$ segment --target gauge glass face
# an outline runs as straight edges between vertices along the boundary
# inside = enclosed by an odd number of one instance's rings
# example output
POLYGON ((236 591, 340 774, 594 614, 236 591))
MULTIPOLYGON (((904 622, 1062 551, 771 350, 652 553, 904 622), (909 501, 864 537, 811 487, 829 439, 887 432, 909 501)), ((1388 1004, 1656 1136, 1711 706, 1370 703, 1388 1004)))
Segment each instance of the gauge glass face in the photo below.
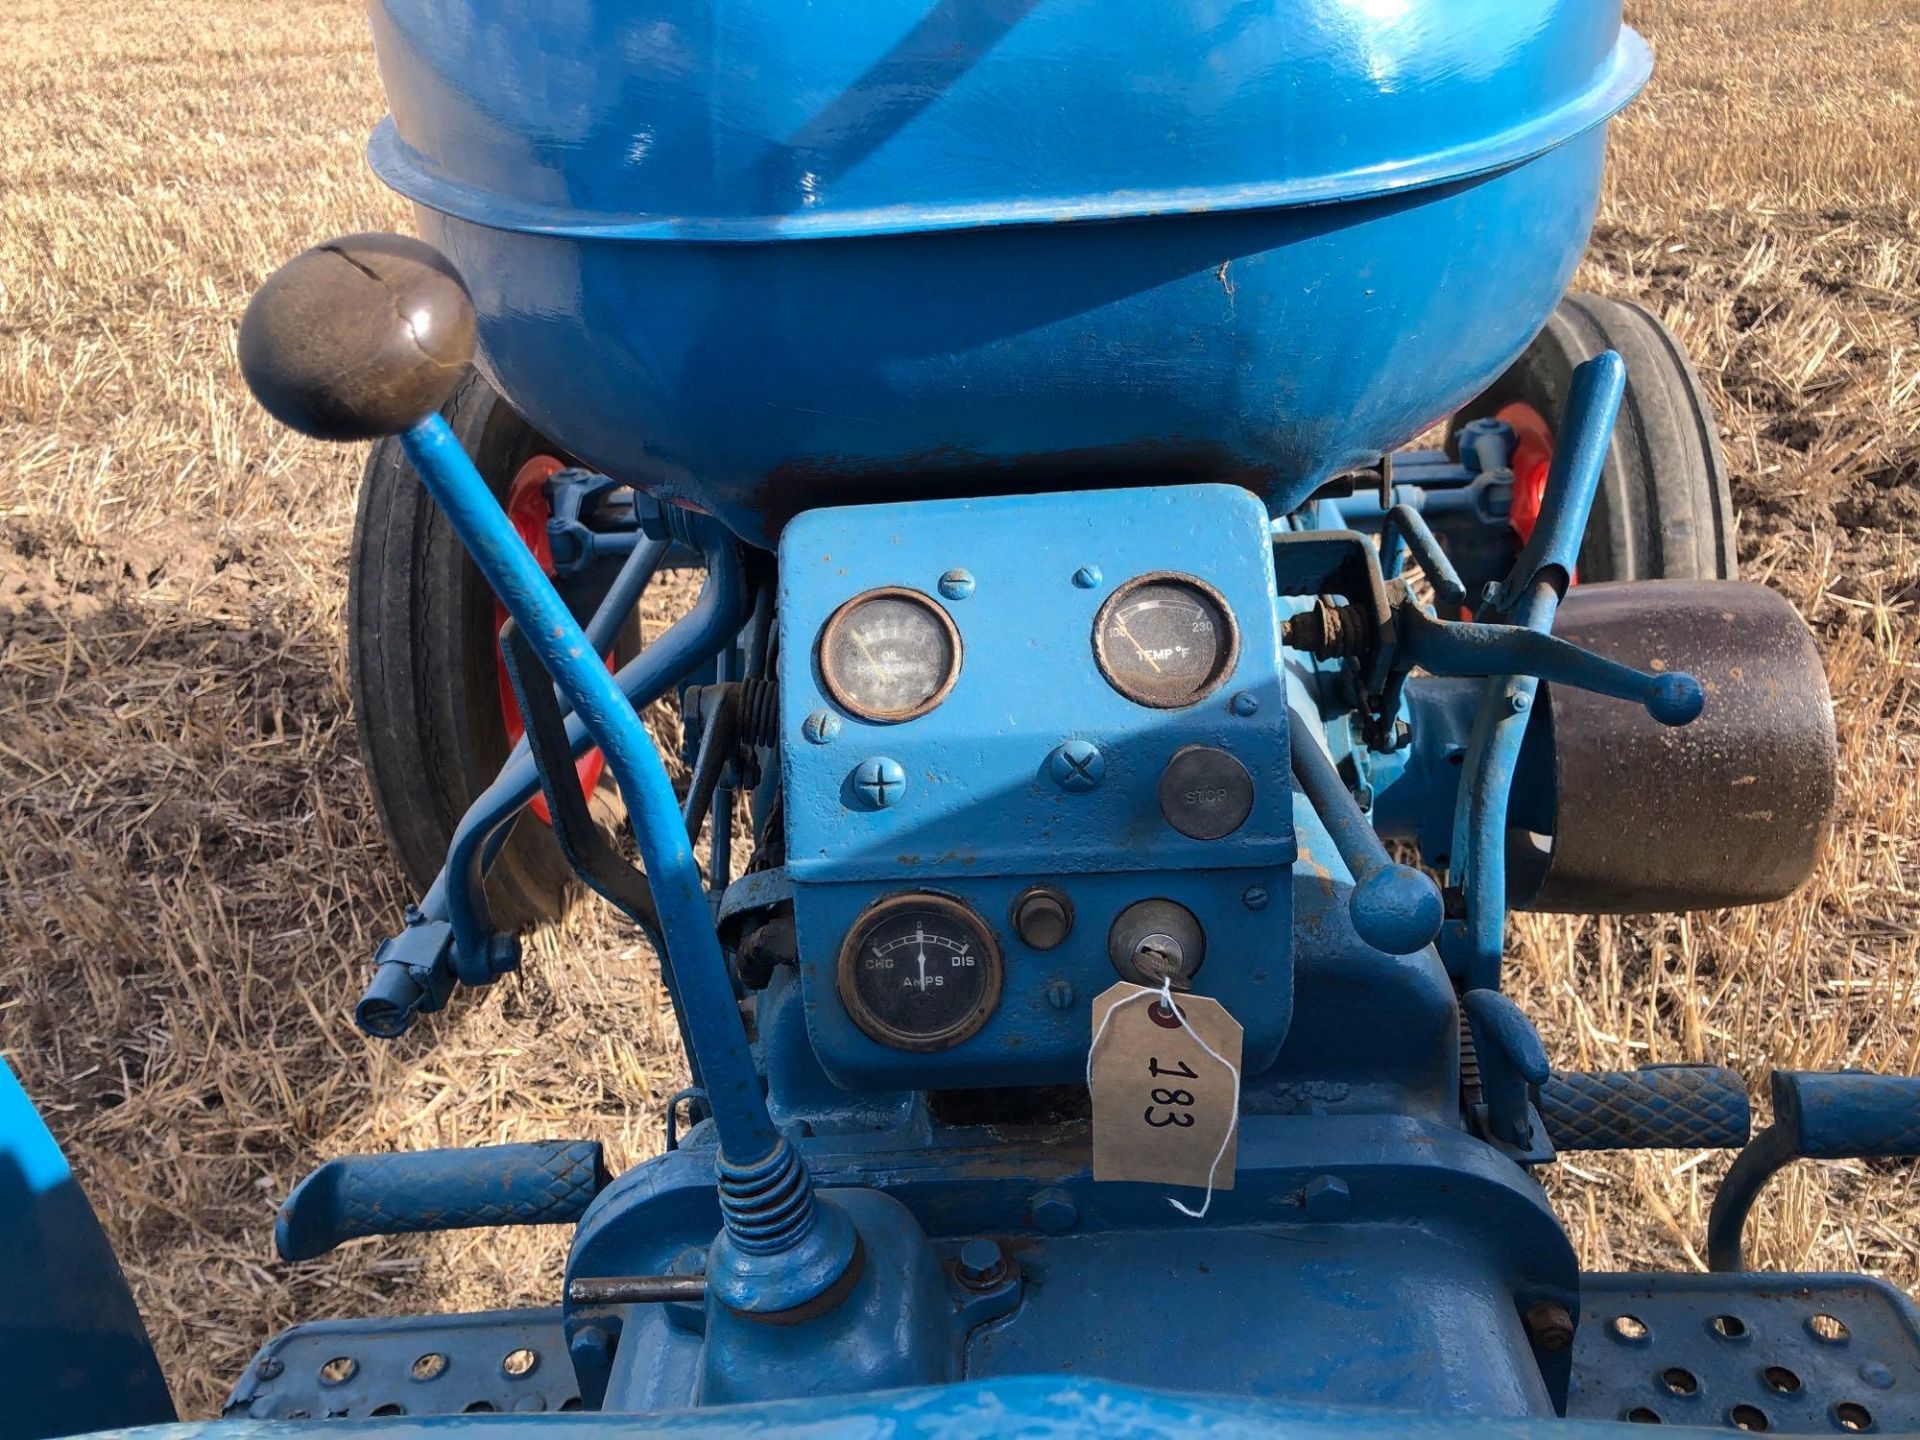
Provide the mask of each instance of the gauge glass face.
POLYGON ((845 604, 829 619, 821 634, 818 657, 822 678, 831 696, 844 707, 870 720, 897 721, 914 718, 936 707, 957 678, 961 654, 957 632, 944 610, 927 597, 908 590, 888 589, 869 592, 845 604))
POLYGON ((1211 691, 1230 672, 1237 654, 1237 634, 1225 603, 1208 587, 1186 576, 1150 575, 1131 582, 1107 601, 1096 620, 1095 648, 1102 670, 1118 691, 1139 703, 1161 709, 1192 705, 1211 691))
POLYGON ((1001 979, 1000 958, 992 936, 978 916, 963 904, 935 895, 910 895, 881 902, 859 920, 842 948, 839 979, 842 998, 859 1027, 878 1042, 900 1049, 935 1050, 954 1046, 977 1031, 997 1006, 1001 979))

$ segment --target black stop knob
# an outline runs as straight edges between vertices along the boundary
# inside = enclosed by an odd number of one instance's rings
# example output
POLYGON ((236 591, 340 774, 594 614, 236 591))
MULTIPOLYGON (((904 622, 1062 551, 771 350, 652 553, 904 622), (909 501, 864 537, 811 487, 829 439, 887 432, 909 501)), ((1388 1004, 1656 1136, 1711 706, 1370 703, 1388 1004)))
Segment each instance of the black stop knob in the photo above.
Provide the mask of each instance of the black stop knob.
POLYGON ((475 320, 472 302, 454 266, 434 248, 415 238, 389 234, 360 234, 334 239, 301 253, 272 274, 250 302, 239 331, 239 361, 250 390, 267 411, 287 426, 318 439, 352 441, 400 433, 441 408, 461 382, 474 352, 475 320))

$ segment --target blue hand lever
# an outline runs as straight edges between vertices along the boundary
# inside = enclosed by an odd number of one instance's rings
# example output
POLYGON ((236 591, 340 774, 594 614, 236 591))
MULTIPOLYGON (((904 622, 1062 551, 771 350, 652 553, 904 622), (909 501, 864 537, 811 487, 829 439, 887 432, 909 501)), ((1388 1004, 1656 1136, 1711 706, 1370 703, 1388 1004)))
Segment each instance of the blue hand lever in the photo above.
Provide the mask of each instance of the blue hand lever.
POLYGON ((1522 626, 1442 621, 1409 603, 1396 614, 1402 656, 1436 676, 1469 677, 1524 675, 1641 704, 1652 718, 1666 726, 1682 726, 1697 718, 1704 706, 1704 689, 1694 676, 1681 672, 1641 672, 1554 636, 1522 626))

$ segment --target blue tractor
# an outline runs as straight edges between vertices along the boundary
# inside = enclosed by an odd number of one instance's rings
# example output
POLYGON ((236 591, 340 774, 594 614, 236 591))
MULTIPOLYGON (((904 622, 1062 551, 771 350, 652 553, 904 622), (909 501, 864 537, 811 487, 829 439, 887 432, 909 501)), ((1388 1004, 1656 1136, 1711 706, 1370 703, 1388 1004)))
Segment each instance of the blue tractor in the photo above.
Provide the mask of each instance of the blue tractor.
MULTIPOLYGON (((656 1158, 613 1176, 590 1139, 329 1160, 286 1198, 275 1238, 290 1263, 363 1237, 523 1223, 574 1227, 546 1308, 298 1325, 262 1347, 203 1440, 323 1420, 334 1430, 747 1434, 1596 1433, 1630 1421, 1801 1432, 1920 1429, 1920 1331, 1907 1297, 1875 1279, 1745 1271, 1742 1222, 1767 1177, 1792 1160, 1920 1154, 1920 1081, 1858 1073, 1772 1075, 1772 1125, 1752 1136, 1746 1078, 1710 1065, 1564 1073, 1501 984, 1508 912, 1637 913, 1760 903, 1789 894, 1816 864, 1835 793, 1832 709, 1811 635, 1782 598, 1734 578, 1733 515, 1712 416, 1680 347, 1648 311, 1566 291, 1594 220, 1607 122, 1647 80, 1652 58, 1611 0, 831 0, 371 0, 374 41, 391 108, 369 151, 424 236, 347 235, 296 256, 258 291, 239 333, 240 365, 263 406, 306 435, 373 444, 352 554, 353 677, 369 771, 390 838, 422 897, 376 954, 357 1023, 387 1038, 521 965, 520 933, 585 885, 652 941, 692 1068, 656 1158), (1739 1149, 1704 1236, 1710 1274, 1585 1274, 1536 1177, 1565 1150, 1739 1149), (642 646, 637 603, 663 566, 703 572, 692 611, 642 646), (689 779, 677 790, 638 712, 678 695, 689 779), (616 790, 634 847, 600 824, 616 790)), ((172 1417, 136 1313, 59 1155, 17 1089, 6 1096, 8 1433, 47 1437, 172 1417)))

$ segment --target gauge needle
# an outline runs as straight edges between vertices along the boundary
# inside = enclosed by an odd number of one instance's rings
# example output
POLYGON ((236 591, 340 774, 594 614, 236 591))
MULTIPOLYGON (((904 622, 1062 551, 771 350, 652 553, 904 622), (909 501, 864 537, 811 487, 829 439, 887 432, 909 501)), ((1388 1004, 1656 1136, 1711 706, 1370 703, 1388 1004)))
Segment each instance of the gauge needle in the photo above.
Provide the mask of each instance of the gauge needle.
POLYGON ((1133 645, 1140 656, 1152 669, 1156 674, 1161 672, 1160 666, 1131 632, 1124 619, 1116 616, 1115 623, 1120 634, 1133 645))
POLYGON ((924 950, 924 935, 922 931, 916 930, 916 939, 919 943, 918 961, 919 979, 919 987, 924 991, 927 985, 926 966, 926 958, 924 950))
POLYGON ((857 629, 849 627, 848 632, 850 637, 876 671, 884 670, 882 663, 865 641, 857 629))

